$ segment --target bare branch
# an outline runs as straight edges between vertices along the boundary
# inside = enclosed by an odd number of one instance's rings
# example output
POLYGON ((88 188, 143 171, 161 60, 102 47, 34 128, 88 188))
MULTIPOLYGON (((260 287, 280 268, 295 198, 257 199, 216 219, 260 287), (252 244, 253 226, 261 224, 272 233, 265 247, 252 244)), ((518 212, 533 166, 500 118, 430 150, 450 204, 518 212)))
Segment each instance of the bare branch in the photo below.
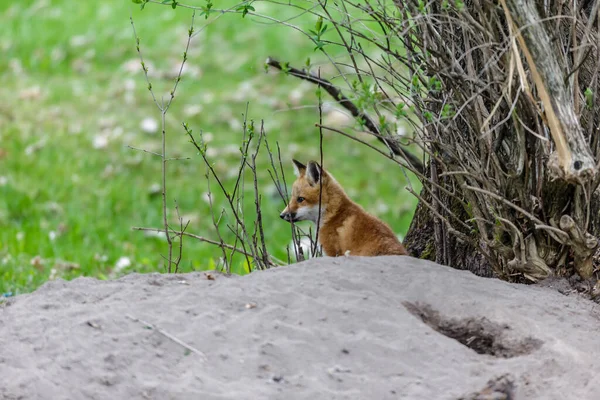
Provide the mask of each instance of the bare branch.
POLYGON ((280 62, 272 58, 268 58, 265 63, 272 67, 286 72, 293 76, 321 86, 342 106, 350 112, 357 120, 362 121, 369 131, 377 135, 377 138, 389 148, 391 149, 394 154, 404 159, 416 169, 422 172, 424 168, 422 163, 418 158, 408 151, 403 148, 402 145, 390 137, 382 136, 380 131, 376 124, 368 115, 363 112, 335 86, 327 80, 323 79, 301 70, 291 67, 283 67, 280 62))

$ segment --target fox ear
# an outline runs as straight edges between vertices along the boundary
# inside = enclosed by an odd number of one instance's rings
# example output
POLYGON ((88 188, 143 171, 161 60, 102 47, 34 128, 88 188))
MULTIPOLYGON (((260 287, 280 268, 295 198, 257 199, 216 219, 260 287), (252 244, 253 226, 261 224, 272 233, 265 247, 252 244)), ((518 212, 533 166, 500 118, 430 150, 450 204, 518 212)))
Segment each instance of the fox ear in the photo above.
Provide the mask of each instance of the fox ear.
POLYGON ((309 161, 307 168, 307 178, 310 185, 314 185, 318 184, 322 176, 322 170, 320 166, 314 161, 309 161))
POLYGON ((305 165, 294 159, 292 160, 293 162, 295 175, 298 177, 302 175, 306 172, 306 165, 305 165))

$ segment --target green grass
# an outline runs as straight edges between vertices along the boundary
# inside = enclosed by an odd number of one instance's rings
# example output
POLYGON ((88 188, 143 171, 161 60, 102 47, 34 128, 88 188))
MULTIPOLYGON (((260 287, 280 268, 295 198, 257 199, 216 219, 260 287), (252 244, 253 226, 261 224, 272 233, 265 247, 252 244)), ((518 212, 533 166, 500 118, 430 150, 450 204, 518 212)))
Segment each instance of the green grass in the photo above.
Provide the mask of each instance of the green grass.
MULTIPOLYGON (((155 90, 159 97, 169 92, 174 79, 164 77, 180 63, 191 18, 191 11, 149 4, 143 12, 129 1, 38 0, 0 3, 0 125, 0 294, 29 292, 50 278, 70 279, 81 275, 105 278, 132 272, 164 271, 161 254, 166 254, 166 240, 130 229, 134 226, 160 227, 162 204, 152 187, 160 183, 160 162, 156 157, 126 147, 132 146, 153 151, 160 150, 160 134, 143 132, 141 122, 149 117, 159 123, 160 115, 149 94, 140 67, 129 17, 133 17, 155 90), (115 273, 115 264, 126 256, 132 263, 115 273)), ((301 66, 307 57, 323 61, 312 50, 314 45, 299 33, 275 24, 266 24, 236 15, 226 15, 216 18, 198 17, 188 63, 191 73, 185 74, 167 118, 168 152, 171 157, 191 157, 191 161, 172 161, 168 166, 168 190, 171 221, 176 200, 183 216, 191 221, 188 232, 215 238, 206 200, 206 168, 180 126, 184 120, 193 129, 213 137, 209 145, 218 172, 228 176, 236 167, 239 156, 233 151, 241 142, 243 114, 249 102, 249 119, 264 121, 271 143, 280 142, 287 175, 292 179, 290 158, 317 159, 319 153, 315 88, 288 76, 264 73, 263 62, 270 55, 301 66)), ((338 135, 326 133, 324 140, 325 164, 356 201, 388 222, 401 235, 407 230, 416 201, 402 189, 407 185, 400 170, 374 152, 338 135)), ((259 160, 259 183, 263 191, 263 215, 270 252, 283 259, 290 239, 290 226, 278 218, 284 203, 276 197, 267 171, 268 160, 264 152, 259 160)), ((181 269, 186 271, 210 268, 221 254, 219 248, 186 239, 181 269)), ((260 12, 285 18, 294 12, 260 3, 260 12)), ((307 14, 295 22, 309 27, 315 20, 307 14)), ((247 182, 247 201, 252 204, 251 185, 247 182)), ((216 196, 217 207, 224 205, 223 196, 216 196)), ((333 71, 323 67, 323 75, 333 71)), ((216 1, 215 8, 226 7, 216 1)))

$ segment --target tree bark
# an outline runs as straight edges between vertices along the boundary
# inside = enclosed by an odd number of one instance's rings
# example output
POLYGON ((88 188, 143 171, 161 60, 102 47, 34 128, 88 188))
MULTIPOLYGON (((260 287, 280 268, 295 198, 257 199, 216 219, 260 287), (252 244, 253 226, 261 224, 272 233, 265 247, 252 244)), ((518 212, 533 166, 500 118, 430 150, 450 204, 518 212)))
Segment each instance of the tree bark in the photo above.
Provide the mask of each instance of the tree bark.
MULTIPOLYGON (((546 3, 521 0, 501 0, 502 9, 492 7, 490 3, 473 0, 458 16, 460 23, 449 22, 454 39, 450 48, 425 17, 412 37, 425 37, 410 43, 409 49, 416 55, 425 46, 435 49, 436 56, 428 61, 429 71, 435 71, 444 83, 445 92, 429 95, 428 102, 422 102, 420 92, 413 98, 421 114, 439 115, 446 102, 466 103, 461 116, 440 127, 428 123, 424 135, 432 147, 437 167, 450 178, 450 182, 438 183, 456 195, 447 199, 446 209, 442 211, 447 227, 444 240, 440 240, 440 218, 433 216, 431 209, 437 202, 429 195, 436 185, 425 181, 420 202, 405 240, 406 247, 414 256, 437 261, 484 276, 497 276, 504 279, 532 282, 554 275, 565 276, 574 272, 585 280, 594 276, 600 258, 598 240, 600 233, 600 196, 595 190, 600 182, 595 159, 600 153, 598 108, 592 105, 600 92, 598 81, 599 60, 597 18, 599 1, 579 6, 572 2, 546 3), (491 29, 484 33, 504 44, 513 41, 511 51, 482 43, 479 34, 485 28, 491 29), (473 229, 466 229, 455 220, 469 221, 473 229), (445 258, 447 243, 451 243, 452 255, 445 258), (453 229, 471 240, 459 240, 453 229), (552 141, 544 140, 547 132, 552 141)), ((445 11, 432 4, 432 14, 443 15, 445 11)))
POLYGON ((568 181, 578 181, 592 179, 596 173, 596 165, 588 144, 585 138, 575 111, 572 93, 567 90, 563 71, 560 66, 548 35, 533 2, 529 0, 500 0, 505 9, 508 22, 513 28, 513 34, 516 35, 531 71, 540 99, 543 104, 547 124, 549 128, 557 151, 551 155, 551 162, 549 166, 557 176, 568 181))
MULTIPOLYGON (((439 242, 436 240, 434 218, 429 208, 424 205, 423 202, 419 202, 409 229, 404 241, 404 245, 412 256, 419 258, 437 262, 440 262, 439 256, 440 250, 439 242)), ((460 270, 467 270, 479 276, 486 277, 497 277, 497 275, 492 267, 491 263, 484 257, 479 248, 471 243, 458 241, 456 237, 447 234, 446 241, 452 250, 450 259, 445 259, 441 264, 447 265, 460 270)), ((430 202, 431 198, 424 189, 421 194, 424 201, 430 202)), ((450 204, 450 208, 460 212, 460 205, 456 204, 450 204)), ((461 215, 466 219, 467 217, 463 211, 461 215)))

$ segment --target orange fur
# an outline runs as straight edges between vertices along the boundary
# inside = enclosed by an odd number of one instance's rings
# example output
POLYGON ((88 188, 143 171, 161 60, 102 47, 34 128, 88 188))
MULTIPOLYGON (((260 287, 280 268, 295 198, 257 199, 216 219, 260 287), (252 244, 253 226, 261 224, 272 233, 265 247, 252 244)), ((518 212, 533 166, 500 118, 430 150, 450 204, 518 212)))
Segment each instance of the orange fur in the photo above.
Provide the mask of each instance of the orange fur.
POLYGON ((344 255, 347 251, 356 256, 407 255, 407 251, 387 224, 366 212, 362 207, 352 201, 333 177, 325 171, 321 169, 317 163, 311 160, 306 167, 294 159, 297 178, 293 185, 291 201, 279 216, 288 221, 310 220, 317 223, 318 218, 319 196, 322 186, 319 241, 325 253, 329 256, 337 256, 344 255))

